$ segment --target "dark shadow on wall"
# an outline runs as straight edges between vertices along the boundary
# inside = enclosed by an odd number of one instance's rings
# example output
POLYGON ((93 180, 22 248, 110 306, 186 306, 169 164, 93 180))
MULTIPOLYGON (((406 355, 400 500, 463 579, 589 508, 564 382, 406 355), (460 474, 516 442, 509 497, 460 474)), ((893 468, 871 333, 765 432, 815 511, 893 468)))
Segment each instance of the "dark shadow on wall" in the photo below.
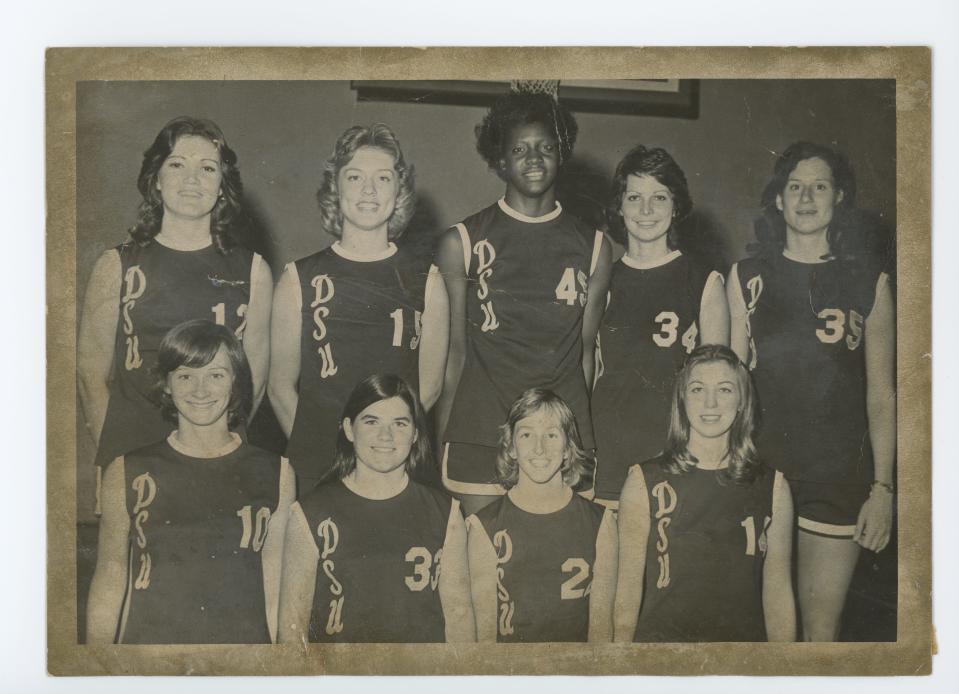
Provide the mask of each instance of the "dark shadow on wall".
POLYGON ((732 262, 740 259, 731 257, 735 250, 729 247, 730 231, 722 222, 719 217, 707 209, 699 208, 694 208, 691 214, 682 224, 680 228, 680 250, 690 255, 696 256, 726 275, 732 262))
POLYGON ((610 173, 599 159, 584 155, 575 155, 562 169, 556 185, 557 197, 566 211, 571 213, 593 228, 606 229, 605 206, 610 186, 610 173))
POLYGON ((279 276, 276 263, 280 262, 280 249, 276 235, 272 232, 272 228, 266 208, 255 193, 245 192, 244 197, 244 221, 237 226, 235 233, 236 240, 245 247, 261 255, 272 267, 275 279, 279 276))

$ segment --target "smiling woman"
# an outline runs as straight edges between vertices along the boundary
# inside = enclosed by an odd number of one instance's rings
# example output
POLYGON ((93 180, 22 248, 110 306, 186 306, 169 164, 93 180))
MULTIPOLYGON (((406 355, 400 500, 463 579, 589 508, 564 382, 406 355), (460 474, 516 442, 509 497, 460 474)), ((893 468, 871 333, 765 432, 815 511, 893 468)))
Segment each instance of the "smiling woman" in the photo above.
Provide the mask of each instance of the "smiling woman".
POLYGON ((445 317, 446 290, 429 260, 394 242, 403 234, 415 207, 413 167, 406 162, 395 134, 384 124, 351 127, 341 135, 324 167, 323 182, 317 196, 324 230, 338 239, 331 247, 287 265, 277 287, 274 303, 269 393, 281 426, 289 439, 287 454, 296 470, 301 494, 309 491, 332 467, 338 418, 354 386, 374 372, 395 373, 417 387, 427 409, 435 401, 441 388, 448 329, 445 317))
POLYGON ((142 196, 139 218, 129 232, 132 240, 104 253, 96 263, 87 288, 78 337, 78 385, 88 429, 98 446, 96 460, 98 473, 118 455, 166 436, 172 426, 161 417, 152 399, 152 372, 162 337, 177 324, 192 319, 210 319, 230 329, 241 340, 252 371, 253 393, 250 405, 252 410, 264 391, 269 357, 269 327, 273 284, 269 265, 258 255, 237 245, 233 235, 244 223, 242 188, 235 154, 214 122, 183 116, 168 122, 144 154, 137 185, 142 196))
POLYGON ((360 382, 350 395, 340 417, 333 478, 308 492, 293 506, 285 545, 280 610, 279 642, 433 642, 474 640, 473 616, 469 600, 465 559, 465 529, 458 503, 443 492, 409 479, 415 468, 430 465, 432 456, 424 412, 413 390, 398 376, 374 374, 360 382))
POLYGON ((178 426, 166 439, 121 455, 105 469, 97 564, 89 594, 87 628, 87 643, 268 643, 275 637, 280 561, 287 514, 294 495, 294 478, 286 460, 248 445, 231 428, 243 424, 252 398, 252 373, 241 345, 229 329, 201 319, 177 325, 160 343, 156 379, 164 416, 178 426))

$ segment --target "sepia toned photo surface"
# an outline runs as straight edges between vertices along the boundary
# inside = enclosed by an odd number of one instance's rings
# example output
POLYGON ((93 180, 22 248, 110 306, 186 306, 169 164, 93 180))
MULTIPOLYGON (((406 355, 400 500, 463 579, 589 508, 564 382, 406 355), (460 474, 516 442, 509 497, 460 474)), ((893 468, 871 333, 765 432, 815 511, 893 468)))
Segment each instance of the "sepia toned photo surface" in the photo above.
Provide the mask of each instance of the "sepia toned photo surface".
POLYGON ((51 49, 47 54, 48 342, 48 496, 48 527, 48 667, 51 674, 636 674, 881 675, 929 673, 932 653, 930 503, 929 222, 930 163, 930 52, 924 48, 554 49, 51 49))

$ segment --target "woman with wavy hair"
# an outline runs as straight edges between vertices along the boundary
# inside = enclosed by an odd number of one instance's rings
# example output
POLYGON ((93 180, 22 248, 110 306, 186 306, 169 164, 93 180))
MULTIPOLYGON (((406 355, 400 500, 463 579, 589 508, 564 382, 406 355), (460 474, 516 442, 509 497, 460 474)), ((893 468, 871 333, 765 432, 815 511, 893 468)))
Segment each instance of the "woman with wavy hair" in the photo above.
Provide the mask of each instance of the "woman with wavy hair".
POLYGON ((269 266, 259 255, 237 245, 235 234, 247 222, 242 207, 242 186, 235 152, 228 146, 220 128, 210 120, 181 116, 165 124, 144 156, 137 184, 142 198, 138 220, 129 231, 131 240, 103 253, 94 266, 85 297, 78 336, 78 384, 88 429, 98 446, 96 460, 98 472, 116 456, 165 436, 172 428, 151 400, 152 372, 162 337, 173 327, 189 319, 209 319, 230 329, 242 341, 253 377, 253 410, 264 392, 269 361, 269 327, 273 285, 269 266))
POLYGON ((418 254, 394 243, 403 233, 415 209, 413 166, 406 162, 399 142, 390 127, 379 123, 369 127, 353 126, 342 133, 325 165, 318 197, 323 231, 337 239, 330 247, 287 265, 275 292, 271 337, 272 351, 269 392, 279 423, 289 439, 287 454, 297 473, 300 493, 308 491, 330 470, 339 416, 354 386, 372 373, 394 373, 418 387, 421 400, 428 409, 436 400, 441 389, 448 330, 445 319, 437 320, 437 306, 445 306, 446 292, 437 270, 418 254))
POLYGON ((615 608, 615 640, 631 642, 795 641, 795 613, 790 571, 793 519, 789 487, 782 474, 768 469, 759 461, 752 440, 755 423, 755 394, 749 374, 732 350, 719 345, 703 345, 692 352, 675 381, 667 447, 661 455, 630 468, 619 505, 619 564, 615 608))
POLYGON ((374 374, 361 381, 348 397, 338 427, 332 479, 312 488, 293 505, 285 541, 279 618, 279 642, 421 642, 472 641, 474 632, 465 561, 465 528, 459 504, 444 492, 410 479, 416 468, 431 465, 432 455, 425 415, 413 389, 395 374, 374 374))
POLYGON ((756 224, 757 239, 752 256, 732 266, 727 287, 731 318, 731 346, 752 371, 761 399, 763 429, 756 442, 763 459, 789 479, 798 520, 797 571, 798 592, 804 639, 829 642, 838 638, 842 610, 861 547, 878 553, 887 545, 892 530, 896 428, 895 349, 895 302, 882 259, 867 252, 870 236, 855 206, 856 182, 848 160, 832 148, 800 141, 786 149, 775 163, 773 175, 762 196, 764 215, 756 224))
POLYGON ((639 145, 628 152, 616 168, 607 208, 609 235, 626 247, 626 254, 613 266, 608 295, 597 339, 595 378, 591 409, 597 445, 595 499, 615 507, 630 465, 658 455, 663 449, 668 424, 673 381, 685 358, 699 343, 728 344, 729 320, 722 273, 717 270, 715 260, 701 257, 687 243, 684 222, 692 212, 693 203, 684 172, 667 150, 639 145))
POLYGON ((501 432, 497 461, 498 481, 508 492, 467 518, 469 572, 478 640, 492 642, 564 642, 575 641, 608 642, 612 636, 612 606, 616 560, 616 527, 613 513, 573 492, 589 468, 573 412, 562 398, 546 388, 532 388, 523 393, 511 406, 501 432))

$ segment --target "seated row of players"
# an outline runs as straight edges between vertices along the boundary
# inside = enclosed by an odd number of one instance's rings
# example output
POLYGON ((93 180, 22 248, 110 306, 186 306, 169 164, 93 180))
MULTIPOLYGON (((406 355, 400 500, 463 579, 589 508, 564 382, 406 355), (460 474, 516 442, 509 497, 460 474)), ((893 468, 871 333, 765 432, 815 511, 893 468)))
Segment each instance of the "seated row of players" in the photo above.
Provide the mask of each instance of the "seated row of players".
POLYGON ((588 455, 597 459, 594 496, 614 508, 631 465, 661 453, 676 370, 697 344, 728 344, 754 373, 764 423, 756 442, 762 458, 789 479, 798 523, 798 588, 804 638, 834 640, 860 546, 877 552, 888 543, 892 525, 895 446, 894 307, 887 276, 863 249, 854 222, 855 181, 845 159, 827 147, 798 142, 781 154, 762 199, 765 212, 754 256, 734 265, 726 283, 714 264, 679 249, 692 203, 684 173, 665 150, 634 147, 617 166, 607 207, 608 233, 593 230, 562 208, 555 195, 556 174, 572 155, 578 125, 562 104, 543 94, 511 94, 496 102, 476 130, 477 150, 506 184, 504 197, 442 234, 435 254, 395 243, 411 218, 415 202, 413 173, 392 130, 382 125, 349 128, 337 142, 318 195, 324 230, 338 239, 330 248, 287 265, 274 290, 269 267, 259 256, 236 246, 231 233, 243 220, 236 156, 211 122, 179 117, 165 127, 145 155, 138 184, 144 199, 131 241, 101 256, 90 280, 79 338, 79 383, 100 466, 171 431, 150 403, 151 373, 162 335, 181 321, 209 317, 241 337, 252 370, 253 410, 266 389, 285 435, 300 497, 328 473, 340 416, 354 386, 372 373, 394 373, 416 387, 425 409, 435 409, 442 483, 471 515, 505 493, 497 474, 499 429, 515 399, 532 386, 551 390, 569 404, 588 455), (610 237, 627 248, 615 264, 610 237))
POLYGON ((754 392, 746 369, 728 348, 709 344, 694 351, 676 380, 667 452, 629 470, 617 524, 614 512, 573 492, 590 467, 572 411, 560 397, 547 389, 531 388, 513 403, 501 431, 497 459, 498 480, 509 492, 464 520, 460 505, 446 493, 410 479, 414 468, 433 464, 425 414, 412 388, 396 375, 370 375, 352 391, 341 417, 331 477, 294 501, 293 476, 286 459, 250 446, 236 432, 252 399, 250 369, 239 343, 227 328, 197 319, 175 327, 159 346, 156 388, 176 428, 166 439, 118 458, 105 469, 98 561, 88 603, 88 643, 439 642, 728 641, 794 640, 795 616, 789 564, 792 524, 791 498, 784 477, 759 463, 751 438, 755 416, 754 392))

